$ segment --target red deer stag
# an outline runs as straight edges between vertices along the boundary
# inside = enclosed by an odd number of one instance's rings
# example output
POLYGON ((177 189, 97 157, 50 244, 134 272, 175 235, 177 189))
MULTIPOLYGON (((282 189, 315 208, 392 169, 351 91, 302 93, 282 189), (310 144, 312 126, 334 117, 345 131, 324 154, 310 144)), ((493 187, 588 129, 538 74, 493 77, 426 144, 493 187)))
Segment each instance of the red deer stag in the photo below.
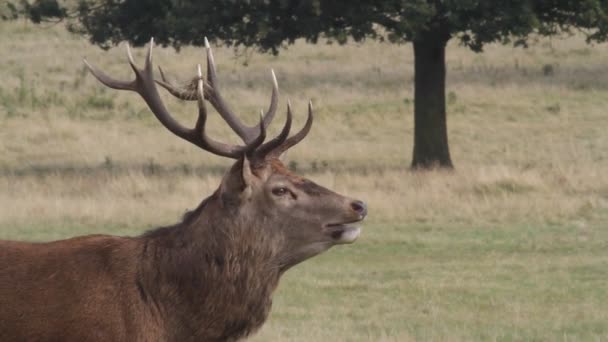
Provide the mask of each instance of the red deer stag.
POLYGON ((310 130, 312 122, 312 105, 308 106, 308 118, 301 131, 290 137, 292 114, 288 103, 285 125, 279 135, 265 143, 266 129, 277 109, 278 87, 273 73, 274 84, 270 106, 258 125, 245 126, 226 104, 220 95, 212 52, 207 43, 207 80, 203 79, 200 67, 191 85, 183 89, 153 78, 151 40, 143 70, 137 67, 127 46, 129 61, 136 78, 130 82, 114 80, 85 61, 90 72, 102 83, 111 88, 137 92, 160 122, 171 132, 208 152, 237 160, 222 179, 217 190, 194 210, 186 214, 181 223, 156 229, 137 237, 93 235, 46 243, 0 241, 0 341, 233 341, 248 336, 263 324, 270 310, 272 294, 282 274, 291 267, 338 244, 353 243, 361 232, 356 224, 366 216, 368 210, 363 202, 339 195, 289 171, 278 158, 282 153, 302 140, 310 130), (171 116, 161 100, 155 82, 180 99, 197 100, 198 117, 194 129, 184 127, 171 116), (243 141, 244 145, 231 145, 214 140, 205 133, 207 114, 205 101, 209 102, 243 141))

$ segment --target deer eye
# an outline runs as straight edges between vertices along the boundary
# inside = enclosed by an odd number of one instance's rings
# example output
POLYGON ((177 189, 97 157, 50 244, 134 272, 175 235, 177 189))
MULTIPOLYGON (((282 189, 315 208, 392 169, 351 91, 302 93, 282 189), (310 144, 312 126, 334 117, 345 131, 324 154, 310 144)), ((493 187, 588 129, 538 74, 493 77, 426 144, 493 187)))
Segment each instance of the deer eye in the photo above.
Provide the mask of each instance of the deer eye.
POLYGON ((283 187, 277 187, 272 190, 273 195, 278 196, 283 196, 289 194, 290 192, 287 188, 283 187))

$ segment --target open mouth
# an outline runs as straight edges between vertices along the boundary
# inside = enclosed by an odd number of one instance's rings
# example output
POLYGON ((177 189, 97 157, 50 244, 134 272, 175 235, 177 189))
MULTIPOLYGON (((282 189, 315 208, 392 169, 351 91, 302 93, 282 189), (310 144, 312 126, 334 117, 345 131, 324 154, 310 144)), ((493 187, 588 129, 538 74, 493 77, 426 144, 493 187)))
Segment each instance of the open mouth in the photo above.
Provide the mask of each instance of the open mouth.
POLYGON ((361 232, 361 228, 357 225, 354 224, 360 221, 358 221, 347 223, 333 224, 329 224, 325 226, 327 232, 329 236, 333 239, 336 244, 349 244, 355 242, 359 236, 361 232))

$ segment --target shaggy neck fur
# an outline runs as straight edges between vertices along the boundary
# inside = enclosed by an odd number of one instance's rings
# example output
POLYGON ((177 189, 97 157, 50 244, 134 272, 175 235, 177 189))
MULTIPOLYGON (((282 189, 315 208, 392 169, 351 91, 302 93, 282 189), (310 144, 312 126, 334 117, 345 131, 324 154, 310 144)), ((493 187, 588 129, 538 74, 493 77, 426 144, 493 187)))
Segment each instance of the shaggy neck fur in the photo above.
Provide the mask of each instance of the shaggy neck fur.
POLYGON ((246 336, 257 330, 267 318, 272 303, 271 296, 278 283, 280 272, 277 261, 281 240, 266 227, 262 227, 265 219, 261 218, 256 222, 243 222, 237 212, 227 214, 216 194, 201 203, 197 209, 186 215, 182 223, 148 232, 141 237, 144 244, 137 281, 142 300, 153 306, 161 321, 167 322, 165 328, 168 340, 187 341, 233 341, 246 336))

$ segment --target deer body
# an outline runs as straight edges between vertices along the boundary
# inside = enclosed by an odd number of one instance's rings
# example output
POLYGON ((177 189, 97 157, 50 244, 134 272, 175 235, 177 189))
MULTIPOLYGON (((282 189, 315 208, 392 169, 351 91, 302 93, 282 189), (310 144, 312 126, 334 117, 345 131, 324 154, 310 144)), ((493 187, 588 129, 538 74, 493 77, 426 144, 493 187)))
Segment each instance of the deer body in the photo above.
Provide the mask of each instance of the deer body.
POLYGON ((200 65, 195 92, 179 89, 166 82, 153 80, 151 42, 144 69, 137 69, 129 52, 129 60, 137 78, 131 82, 116 81, 86 63, 93 74, 108 87, 135 91, 140 94, 159 121, 173 133, 207 151, 237 160, 221 181, 219 188, 193 211, 186 214, 180 224, 156 229, 137 237, 121 237, 94 235, 47 243, 0 241, 0 341, 233 341, 248 336, 262 325, 269 314, 273 293, 282 274, 291 267, 336 245, 355 242, 360 230, 353 223, 360 221, 368 214, 364 203, 339 195, 289 171, 278 158, 283 152, 303 139, 310 129, 312 121, 312 106, 305 127, 290 138, 291 112, 289 105, 284 128, 277 137, 265 143, 265 129, 275 114, 278 88, 275 80, 270 108, 257 127, 244 126, 224 103, 218 90, 212 51, 207 47, 208 83, 203 82, 200 65), (199 116, 194 129, 184 128, 172 118, 160 100, 155 84, 160 84, 179 98, 198 101, 199 116), (205 100, 211 103, 225 120, 243 140, 244 146, 229 145, 212 140, 205 132, 206 111, 205 100))
POLYGON ((0 260, 4 266, 0 271, 0 327, 12 326, 11 330, 0 329, 0 341, 155 341, 159 340, 182 341, 220 341, 233 340, 249 334, 261 326, 270 311, 272 293, 278 284, 281 268, 276 263, 279 243, 271 236, 261 236, 259 227, 250 226, 243 229, 223 220, 209 221, 217 204, 212 201, 177 225, 158 229, 135 238, 94 235, 47 243, 0 242, 0 260))
POLYGON ((135 274, 137 260, 134 256, 142 249, 134 239, 95 235, 42 244, 9 242, 0 243, 0 329, 0 341, 106 341, 146 340, 141 331, 127 329, 138 325, 137 320, 146 320, 146 311, 142 302, 138 300, 137 290, 129 276, 135 274), (142 315, 131 315, 129 311, 139 311, 142 315))

